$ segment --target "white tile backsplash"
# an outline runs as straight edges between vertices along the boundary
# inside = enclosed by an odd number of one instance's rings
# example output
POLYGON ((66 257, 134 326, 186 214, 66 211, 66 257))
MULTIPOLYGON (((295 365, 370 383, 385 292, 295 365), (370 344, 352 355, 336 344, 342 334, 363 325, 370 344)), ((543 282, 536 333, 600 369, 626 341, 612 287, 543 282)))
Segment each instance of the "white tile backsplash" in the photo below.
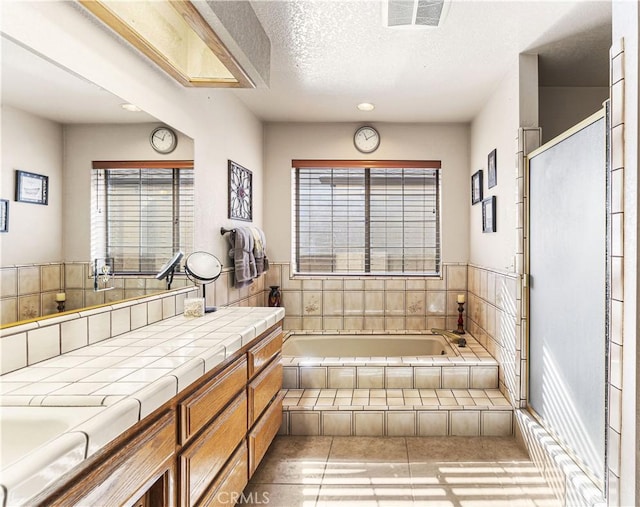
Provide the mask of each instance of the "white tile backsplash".
POLYGON ((0 374, 3 375, 9 372, 25 367, 28 363, 27 358, 27 333, 26 332, 0 338, 0 374))
POLYGON ((88 318, 88 331, 89 329, 88 339, 90 344, 96 343, 110 337, 111 335, 111 322, 110 313, 105 312, 94 315, 90 315, 88 318))
POLYGON ((129 307, 114 309, 111 313, 111 332, 110 336, 117 336, 131 330, 131 312, 129 307))
POLYGON ((61 351, 60 344, 60 325, 53 325, 42 328, 28 331, 27 336, 28 364, 32 364, 60 355, 61 351))
POLYGON ((61 323, 61 353, 65 353, 88 345, 88 317, 83 317, 77 319, 61 323))

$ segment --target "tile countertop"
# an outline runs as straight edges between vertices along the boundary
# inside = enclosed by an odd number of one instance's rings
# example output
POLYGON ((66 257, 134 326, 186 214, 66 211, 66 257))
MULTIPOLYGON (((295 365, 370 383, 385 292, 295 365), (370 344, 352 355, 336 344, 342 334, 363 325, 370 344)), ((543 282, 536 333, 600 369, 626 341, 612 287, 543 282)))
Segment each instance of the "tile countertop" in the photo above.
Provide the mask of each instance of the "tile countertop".
MULTIPOLYGON (((95 452, 163 404, 271 326, 284 318, 284 308, 244 307, 228 307, 200 318, 188 318, 181 315, 158 322, 4 375, 0 376, 0 433, 8 433, 11 423, 3 421, 9 411, 20 411, 20 418, 45 412, 39 409, 54 407, 62 420, 66 411, 75 411, 75 417, 60 425, 60 431, 16 460, 0 453, 0 506, 23 504, 58 477, 95 452), (77 407, 91 408, 82 412, 77 407)), ((21 418, 16 426, 28 427, 21 418)), ((7 438, 20 438, 10 435, 2 435, 7 438)))

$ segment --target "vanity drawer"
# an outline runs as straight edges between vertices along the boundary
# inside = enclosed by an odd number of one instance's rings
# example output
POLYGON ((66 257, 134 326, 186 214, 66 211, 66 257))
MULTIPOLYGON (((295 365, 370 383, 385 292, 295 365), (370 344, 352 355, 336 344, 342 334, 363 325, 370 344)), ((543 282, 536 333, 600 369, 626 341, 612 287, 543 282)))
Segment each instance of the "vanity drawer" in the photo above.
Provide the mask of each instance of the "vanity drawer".
POLYGON ((245 387, 247 379, 247 359, 243 356, 209 381, 203 386, 179 404, 180 422, 180 444, 184 444, 189 438, 200 430, 237 394, 245 387))
POLYGON ((274 357, 282 350, 283 337, 282 328, 278 327, 269 335, 263 339, 260 343, 249 349, 247 354, 249 362, 248 366, 250 379, 261 369, 274 357))
POLYGON ((283 377, 283 368, 280 361, 281 356, 277 355, 275 360, 256 377, 250 383, 247 387, 249 410, 248 426, 251 427, 260 416, 269 403, 282 387, 283 377))
POLYGON ((247 397, 243 391, 214 421, 204 432, 191 442, 187 448, 179 456, 180 476, 180 506, 194 506, 220 471, 229 457, 240 442, 244 439, 247 428, 247 397))
POLYGON ((233 499, 243 491, 248 482, 248 449, 246 441, 243 442, 226 465, 208 491, 202 498, 197 507, 227 507, 232 503, 233 499))
POLYGON ((266 411, 248 435, 249 455, 249 478, 251 478, 265 454, 278 431, 282 422, 282 402, 284 397, 284 393, 280 393, 266 411))

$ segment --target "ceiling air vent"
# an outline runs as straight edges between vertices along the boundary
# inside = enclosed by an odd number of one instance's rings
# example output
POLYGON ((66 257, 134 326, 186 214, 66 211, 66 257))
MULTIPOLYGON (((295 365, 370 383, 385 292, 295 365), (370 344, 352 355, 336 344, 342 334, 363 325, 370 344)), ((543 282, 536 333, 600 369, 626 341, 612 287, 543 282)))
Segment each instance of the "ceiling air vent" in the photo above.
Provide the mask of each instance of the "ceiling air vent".
POLYGON ((386 6, 385 11, 387 26, 392 27, 419 26, 439 27, 443 19, 445 11, 445 7, 448 7, 449 0, 388 0, 386 6))

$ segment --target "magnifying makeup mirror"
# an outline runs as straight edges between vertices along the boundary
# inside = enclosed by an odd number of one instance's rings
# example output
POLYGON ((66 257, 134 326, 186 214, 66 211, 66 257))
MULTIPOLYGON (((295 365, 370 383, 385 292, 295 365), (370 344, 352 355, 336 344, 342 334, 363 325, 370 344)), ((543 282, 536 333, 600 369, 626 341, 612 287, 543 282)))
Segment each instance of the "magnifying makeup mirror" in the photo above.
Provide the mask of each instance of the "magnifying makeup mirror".
POLYGON ((167 290, 171 289, 171 284, 173 279, 174 273, 176 269, 184 255, 182 251, 177 251, 170 260, 163 265, 158 273, 155 278, 161 280, 167 278, 167 290))
MULTIPOLYGON (((207 252, 202 251, 198 251, 190 254, 185 261, 185 272, 188 278, 198 285, 202 285, 202 296, 206 302, 206 285, 215 281, 221 275, 222 266, 217 257, 207 252)), ((205 313, 216 311, 216 307, 205 307, 205 313)))

